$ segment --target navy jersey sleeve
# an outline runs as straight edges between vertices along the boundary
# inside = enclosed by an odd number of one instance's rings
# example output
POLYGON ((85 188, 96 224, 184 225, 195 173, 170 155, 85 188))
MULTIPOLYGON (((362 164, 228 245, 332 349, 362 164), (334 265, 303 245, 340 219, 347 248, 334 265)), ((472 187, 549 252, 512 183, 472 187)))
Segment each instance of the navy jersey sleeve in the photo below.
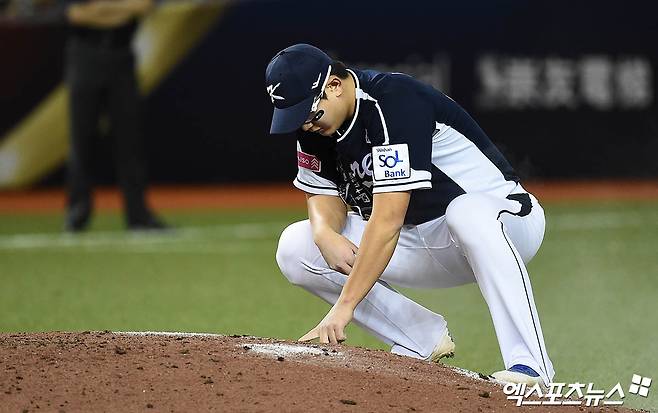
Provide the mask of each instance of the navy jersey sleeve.
POLYGON ((391 74, 374 98, 379 116, 373 116, 372 123, 381 129, 378 134, 383 138, 383 144, 372 148, 373 169, 373 193, 394 192, 431 188, 432 154, 432 136, 436 125, 433 104, 424 98, 416 83, 410 77, 400 74, 391 74))
POLYGON ((339 196, 337 187, 338 177, 336 162, 335 142, 329 139, 309 133, 299 132, 297 143, 297 152, 298 172, 293 184, 296 187, 307 193, 339 196))

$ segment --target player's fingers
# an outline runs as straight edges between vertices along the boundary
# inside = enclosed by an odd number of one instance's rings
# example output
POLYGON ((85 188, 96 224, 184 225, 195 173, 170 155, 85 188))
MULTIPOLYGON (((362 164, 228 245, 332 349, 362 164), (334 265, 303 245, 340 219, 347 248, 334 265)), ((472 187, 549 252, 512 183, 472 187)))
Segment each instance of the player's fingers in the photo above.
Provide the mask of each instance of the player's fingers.
POLYGON ((358 247, 346 237, 343 236, 344 241, 346 241, 347 245, 352 252, 352 254, 356 254, 358 251, 358 247))
POLYGON ((319 342, 322 343, 327 343, 329 342, 327 328, 325 327, 320 327, 319 332, 319 342))
POLYGON ((344 327, 337 327, 335 332, 335 336, 338 344, 339 343, 345 341, 347 337, 344 331, 344 327))
POLYGON ((301 342, 310 341, 319 338, 318 327, 315 327, 297 340, 298 341, 303 341, 301 342))
POLYGON ((352 269, 352 266, 345 262, 342 263, 338 265, 337 265, 335 270, 345 275, 349 275, 352 269))
POLYGON ((355 263, 356 257, 354 254, 352 254, 345 257, 345 259, 346 263, 351 267, 353 267, 354 263, 355 263))
POLYGON ((349 275, 351 272, 353 268, 353 263, 345 263, 343 266, 345 271, 344 272, 345 275, 349 275))
POLYGON ((328 335, 328 339, 329 343, 333 344, 337 344, 338 343, 337 341, 335 329, 333 326, 330 326, 327 330, 328 335))

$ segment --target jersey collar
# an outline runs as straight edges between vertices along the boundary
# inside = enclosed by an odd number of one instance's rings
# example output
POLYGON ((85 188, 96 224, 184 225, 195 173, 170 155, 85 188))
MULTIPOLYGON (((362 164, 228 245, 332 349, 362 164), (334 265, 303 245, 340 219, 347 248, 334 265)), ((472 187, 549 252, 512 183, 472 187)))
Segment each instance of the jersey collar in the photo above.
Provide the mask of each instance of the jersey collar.
POLYGON ((355 96, 356 102, 355 111, 351 121, 347 129, 341 134, 337 132, 339 138, 335 142, 340 142, 345 139, 352 129, 357 119, 359 113, 360 105, 360 100, 363 99, 364 93, 360 88, 360 83, 358 77, 355 72, 349 69, 346 70, 352 75, 355 82, 355 96))

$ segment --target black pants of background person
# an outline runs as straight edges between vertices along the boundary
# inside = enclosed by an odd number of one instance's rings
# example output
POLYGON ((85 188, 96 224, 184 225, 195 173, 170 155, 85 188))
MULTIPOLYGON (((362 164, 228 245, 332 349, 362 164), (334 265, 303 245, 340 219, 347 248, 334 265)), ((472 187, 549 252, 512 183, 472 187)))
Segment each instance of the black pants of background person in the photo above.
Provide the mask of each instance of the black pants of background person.
POLYGON ((94 140, 99 137, 99 121, 103 113, 109 121, 110 134, 114 142, 114 153, 119 184, 123 194, 126 223, 130 229, 158 229, 164 227, 148 209, 145 199, 146 177, 146 167, 140 121, 140 101, 134 69, 135 65, 134 56, 129 47, 110 48, 73 39, 67 43, 66 78, 70 92, 70 132, 71 140, 68 171, 69 187, 66 230, 79 231, 86 227, 92 211, 92 188, 93 184, 92 169, 94 140))

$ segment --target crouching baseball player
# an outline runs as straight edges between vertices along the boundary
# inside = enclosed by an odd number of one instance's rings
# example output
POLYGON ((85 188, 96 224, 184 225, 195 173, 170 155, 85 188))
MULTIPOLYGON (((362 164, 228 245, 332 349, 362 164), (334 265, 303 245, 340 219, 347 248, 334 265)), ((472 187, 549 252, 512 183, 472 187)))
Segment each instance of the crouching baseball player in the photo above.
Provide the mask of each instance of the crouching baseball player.
POLYGON ((393 353, 435 361, 452 354, 455 348, 444 318, 395 291, 390 284, 414 288, 447 288, 476 281, 490 310, 506 369, 492 374, 500 381, 532 384, 551 381, 555 373, 547 352, 526 266, 535 254, 544 238, 544 212, 535 197, 524 190, 514 170, 474 120, 457 103, 439 91, 404 74, 350 69, 313 46, 298 43, 274 55, 266 70, 266 88, 274 106, 271 134, 297 132, 298 173, 293 184, 306 193, 309 219, 291 225, 281 234, 276 257, 281 270, 288 280, 333 305, 325 318, 299 340, 319 339, 321 343, 336 343, 346 339, 344 329, 351 320, 391 346, 393 353))

